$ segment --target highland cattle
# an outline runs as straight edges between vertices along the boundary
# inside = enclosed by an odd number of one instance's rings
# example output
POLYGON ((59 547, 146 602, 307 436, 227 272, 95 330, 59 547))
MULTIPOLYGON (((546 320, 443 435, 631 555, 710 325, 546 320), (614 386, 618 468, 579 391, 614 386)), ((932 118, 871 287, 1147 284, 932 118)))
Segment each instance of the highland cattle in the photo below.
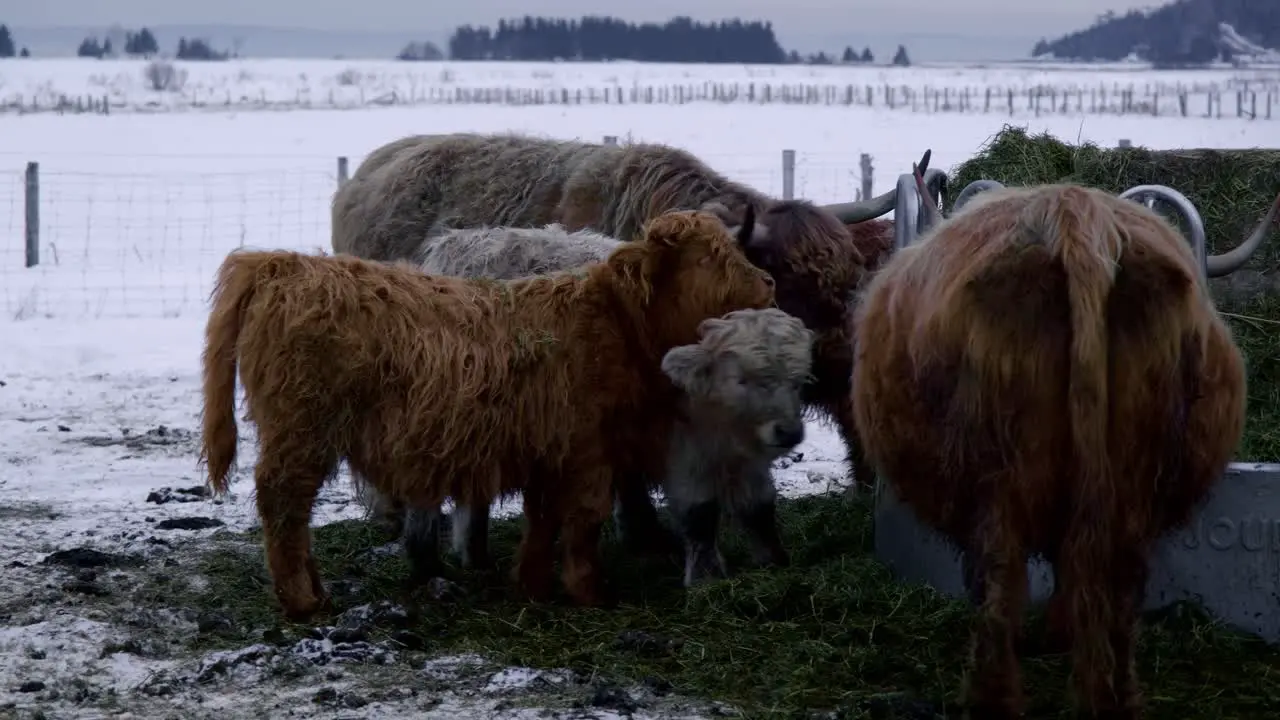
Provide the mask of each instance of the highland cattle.
POLYGON ((965 550, 979 607, 967 700, 976 718, 1013 718, 1025 709, 1016 646, 1028 590, 1027 557, 1041 554, 1054 569, 1057 589, 1050 604, 1050 629, 1070 646, 1075 699, 1092 717, 1139 717, 1141 703, 1134 662, 1136 627, 1153 544, 1162 534, 1187 521, 1225 469, 1242 435, 1246 397, 1243 358, 1206 289, 1190 246, 1168 222, 1143 205, 1094 189, 1067 184, 987 190, 944 221, 925 192, 930 229, 919 242, 897 252, 869 282, 856 313, 853 405, 858 429, 870 461, 920 519, 965 550))
MULTIPOLYGON (((425 274, 508 280, 569 270, 604 261, 620 244, 618 240, 587 230, 570 233, 561 226, 553 224, 542 228, 515 228, 487 227, 449 230, 437 237, 423 238, 411 256, 414 264, 425 274)), ((436 556, 441 516, 438 508, 410 508, 371 487, 357 474, 352 474, 357 500, 365 507, 367 514, 381 522, 393 535, 402 537, 406 553, 417 574, 433 572, 431 562, 436 556)), ((487 546, 489 507, 469 507, 455 503, 455 510, 451 518, 452 547, 464 567, 488 568, 492 565, 487 546)))
MULTIPOLYGON (((440 235, 451 229, 487 226, 538 227, 557 222, 570 231, 589 229, 626 242, 650 219, 669 210, 708 210, 737 231, 749 206, 756 213, 756 227, 744 249, 751 262, 771 273, 777 284, 778 307, 801 320, 816 333, 813 380, 805 389, 806 407, 838 426, 848 450, 850 467, 857 482, 869 483, 868 471, 861 459, 849 401, 850 359, 848 325, 849 305, 864 275, 866 260, 846 226, 886 214, 895 205, 897 190, 862 201, 821 206, 802 200, 777 200, 725 177, 686 151, 664 145, 641 143, 618 146, 534 138, 518 134, 457 134, 405 137, 376 150, 335 194, 332 203, 332 243, 335 251, 385 261, 412 258, 424 238, 440 235)), ((650 496, 635 481, 619 487, 619 528, 638 547, 667 548, 650 496)))
POLYGON ((810 376, 812 333, 801 321, 777 309, 735 311, 701 323, 699 342, 669 350, 662 361, 662 370, 683 393, 684 412, 679 415, 671 441, 663 487, 673 514, 683 533, 685 548, 684 585, 689 586, 701 579, 728 575, 717 542, 717 529, 722 510, 727 510, 747 536, 756 565, 786 566, 790 559, 780 540, 776 518, 776 490, 771 468, 773 462, 801 442, 805 433, 802 391, 810 376))
POLYGON ((506 282, 425 275, 412 266, 288 252, 231 252, 218 269, 203 358, 203 428, 201 456, 215 494, 226 494, 237 447, 235 393, 237 372, 245 390, 248 417, 258 428, 259 453, 255 474, 256 499, 275 595, 288 618, 310 618, 328 602, 311 550, 309 520, 318 490, 343 460, 373 487, 409 506, 435 508, 448 498, 470 505, 485 505, 504 494, 520 490, 524 501, 525 529, 514 574, 519 587, 532 599, 548 598, 552 589, 553 548, 558 533, 563 551, 562 576, 568 595, 577 604, 597 605, 609 599, 600 567, 598 541, 620 467, 658 471, 678 404, 660 366, 667 350, 696 341, 699 324, 737 309, 764 308, 774 304, 773 279, 747 261, 721 222, 701 212, 666 213, 647 224, 638 241, 618 247, 605 261, 576 271, 506 282))

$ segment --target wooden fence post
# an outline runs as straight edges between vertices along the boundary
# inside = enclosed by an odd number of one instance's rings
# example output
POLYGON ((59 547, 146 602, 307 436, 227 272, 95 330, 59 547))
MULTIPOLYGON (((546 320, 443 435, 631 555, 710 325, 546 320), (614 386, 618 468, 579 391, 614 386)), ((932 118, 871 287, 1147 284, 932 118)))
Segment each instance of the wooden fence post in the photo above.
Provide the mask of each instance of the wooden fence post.
POLYGON ((783 200, 794 200, 795 165, 795 151, 790 149, 783 149, 782 154, 783 186, 783 200))
POLYGON ((873 168, 871 155, 863 152, 860 157, 861 183, 860 196, 857 200, 865 200, 873 197, 873 168))
POLYGON ((27 268, 33 267, 39 263, 39 181, 38 162, 29 162, 26 169, 25 185, 25 263, 27 268))
POLYGON ((341 156, 337 158, 337 177, 338 187, 340 188, 346 183, 349 178, 348 167, 349 169, 348 158, 345 156, 341 156))

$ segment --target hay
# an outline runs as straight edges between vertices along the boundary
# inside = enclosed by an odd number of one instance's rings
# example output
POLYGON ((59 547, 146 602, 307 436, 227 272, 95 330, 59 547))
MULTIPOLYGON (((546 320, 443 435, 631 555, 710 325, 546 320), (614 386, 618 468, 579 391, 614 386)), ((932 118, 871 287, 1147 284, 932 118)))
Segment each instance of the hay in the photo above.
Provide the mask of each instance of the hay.
MULTIPOLYGON (((1048 134, 1030 135, 1023 129, 1005 125, 975 156, 953 170, 950 202, 971 181, 987 178, 1012 186, 1066 182, 1101 188, 1117 194, 1139 184, 1162 184, 1180 191, 1194 203, 1205 223, 1209 254, 1218 254, 1236 247, 1247 237, 1270 206, 1280 186, 1280 150, 1228 150, 1196 149, 1155 151, 1144 148, 1108 149, 1089 143, 1074 147, 1048 134)), ((1249 373, 1248 421, 1238 458, 1243 461, 1280 461, 1280 297, 1273 291, 1239 292, 1245 277, 1264 277, 1280 267, 1280 243, 1272 237, 1236 275, 1242 282, 1220 279, 1210 282, 1217 305, 1227 318, 1246 357, 1249 373)))
MULTIPOLYGON (((966 663, 971 613, 963 603, 939 596, 929 588, 899 585, 872 555, 871 509, 861 502, 828 496, 784 501, 778 507, 784 539, 793 554, 792 568, 751 572, 683 592, 679 567, 673 560, 639 561, 608 539, 603 546, 610 580, 618 589, 622 605, 612 610, 587 610, 558 605, 534 606, 513 596, 507 574, 519 535, 519 521, 495 521, 491 538, 499 572, 488 579, 471 575, 463 580, 472 597, 455 603, 425 601, 413 630, 425 641, 428 654, 479 651, 499 661, 541 668, 565 667, 608 681, 666 687, 683 695, 723 700, 743 708, 745 718, 932 718, 954 713, 966 663)), ((1181 606, 1150 620, 1142 634, 1140 668, 1152 718, 1178 719, 1262 716, 1280 702, 1280 650, 1214 625, 1194 609, 1181 606)), ((164 588, 166 603, 185 603, 229 618, 242 635, 205 638, 205 647, 251 642, 280 619, 262 569, 260 538, 237 536, 232 548, 216 551, 202 563, 209 590, 194 596, 175 597, 172 583, 164 588)), ((384 540, 373 525, 352 520, 315 528, 315 547, 321 573, 333 584, 336 612, 362 603, 394 597, 406 571, 400 558, 372 556, 368 549, 384 540)), ((1066 657, 1027 651, 1024 665, 1033 718, 1070 718, 1067 708, 1068 666, 1066 657)), ((724 549, 730 562, 742 567, 748 555, 739 538, 730 538, 724 549)), ((308 627, 286 626, 287 637, 305 637, 308 627)), ((1028 630, 1036 638, 1043 620, 1037 617, 1028 630)))
MULTIPOLYGON (((1236 247, 1248 236, 1274 200, 1280 185, 1280 150, 1224 150, 1204 149, 1154 150, 1138 147, 1122 149, 1102 148, 1092 143, 1072 146, 1046 133, 1032 136, 1023 129, 1005 125, 974 157, 957 167, 952 174, 953 196, 968 183, 981 178, 993 179, 1008 185, 1023 185, 1068 182, 1097 187, 1117 194, 1140 184, 1164 184, 1186 195, 1195 205, 1205 222, 1209 254, 1218 254, 1236 247)), ((1258 270, 1275 270, 1280 263, 1280 243, 1266 243, 1245 267, 1258 270)))

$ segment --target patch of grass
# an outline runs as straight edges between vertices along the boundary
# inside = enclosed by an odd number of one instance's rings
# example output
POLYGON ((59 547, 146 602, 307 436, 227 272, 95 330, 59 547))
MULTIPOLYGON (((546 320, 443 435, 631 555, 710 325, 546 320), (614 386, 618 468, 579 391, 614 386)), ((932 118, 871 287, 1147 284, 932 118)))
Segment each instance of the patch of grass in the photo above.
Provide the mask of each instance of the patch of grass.
MULTIPOLYGON (((578 609, 564 605, 534 605, 515 597, 506 576, 519 538, 519 521, 494 522, 491 545, 501 569, 497 577, 467 577, 468 598, 458 602, 423 602, 414 629, 434 652, 478 651, 502 662, 545 668, 564 667, 618 681, 654 678, 671 683, 679 694, 727 701, 744 709, 748 717, 809 717, 814 710, 841 710, 841 717, 929 717, 954 711, 966 662, 971 613, 963 602, 946 599, 928 588, 899 585, 871 555, 871 516, 866 504, 831 496, 787 500, 779 506, 784 538, 793 554, 793 566, 785 570, 741 572, 737 577, 683 591, 675 560, 642 560, 626 555, 611 539, 604 542, 610 577, 623 603, 613 610, 578 609)), ((1196 612, 1170 612, 1143 629, 1141 671, 1151 717, 1175 719, 1257 717, 1280 706, 1280 652, 1256 640, 1221 629, 1196 612)), ((406 570, 398 557, 378 558, 367 551, 386 540, 372 523, 351 520, 315 529, 316 555, 326 581, 347 593, 334 591, 336 612, 364 602, 396 598, 406 570)), ((238 628, 268 628, 281 622, 264 573, 258 539, 241 536, 205 558, 200 571, 212 581, 208 592, 168 602, 188 601, 203 610, 229 615, 238 628)), ((1025 657, 1023 665, 1034 718, 1067 717, 1067 664, 1064 656, 1025 657)), ((745 548, 733 536, 724 549, 734 567, 746 564, 745 548)), ((1040 630, 1039 617, 1032 619, 1030 637, 1040 630)), ((211 641, 231 645, 231 637, 211 641)))
MULTIPOLYGON (((1204 220, 1210 255, 1232 250, 1249 235, 1275 199, 1280 171, 1280 150, 1151 150, 1139 147, 1123 149, 1102 148, 1094 144, 1070 145, 1048 134, 1030 135, 1024 129, 1006 125, 972 158, 955 169, 952 179, 954 191, 948 201, 970 182, 987 177, 1010 186, 1068 182, 1100 188, 1117 194, 1140 184, 1163 184, 1177 189, 1191 200, 1204 220)), ((1219 308, 1228 320, 1248 363, 1248 418, 1238 458, 1245 461, 1280 462, 1280 299, 1259 294, 1246 303, 1231 299, 1213 282, 1219 308)), ((1242 269, 1270 273, 1280 267, 1280 242, 1265 242, 1242 269)))

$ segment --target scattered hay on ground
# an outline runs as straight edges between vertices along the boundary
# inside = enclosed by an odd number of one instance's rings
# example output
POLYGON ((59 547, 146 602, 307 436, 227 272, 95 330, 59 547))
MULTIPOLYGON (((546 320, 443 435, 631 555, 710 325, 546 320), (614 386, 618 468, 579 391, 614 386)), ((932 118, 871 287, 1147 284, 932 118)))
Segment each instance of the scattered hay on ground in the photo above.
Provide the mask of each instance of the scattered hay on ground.
MULTIPOLYGON (((1218 254, 1236 247, 1247 237, 1271 205, 1280 187, 1280 150, 1218 150, 1210 149, 1154 150, 1138 147, 1122 149, 1103 148, 1094 144, 1070 145, 1046 133, 1031 136, 1023 129, 1006 125, 973 157, 953 170, 951 201, 969 182, 986 177, 1010 186, 1070 182, 1101 188, 1117 194, 1140 184, 1165 184, 1188 196, 1204 219, 1209 254, 1218 254)), ((1239 273, 1210 282, 1217 305, 1230 324, 1248 363, 1248 416, 1244 438, 1237 457, 1244 461, 1280 462, 1280 293, 1275 271, 1280 265, 1280 242, 1273 238, 1262 246, 1239 273)))
MULTIPOLYGON (((408 629, 426 653, 477 652, 499 662, 539 668, 568 668, 586 676, 669 688, 678 694, 726 701, 740 707, 747 717, 814 717, 813 711, 838 711, 838 717, 936 717, 954 714, 967 654, 969 611, 961 602, 945 599, 928 588, 899 586, 871 555, 871 516, 867 505, 830 495, 786 501, 779 507, 785 540, 793 552, 793 567, 778 571, 754 571, 684 592, 675 560, 642 561, 626 556, 611 542, 605 543, 610 578, 619 588, 622 604, 611 611, 532 605, 513 596, 506 576, 519 535, 518 520, 494 523, 493 546, 501 571, 491 576, 464 576, 461 581, 469 597, 461 601, 424 601, 408 629)), ((1259 716, 1280 704, 1280 650, 1215 625, 1198 612, 1180 606, 1144 627, 1140 668, 1152 718, 1193 719, 1259 716)), ((225 617, 236 631, 201 636, 202 649, 241 646, 270 627, 303 637, 311 627, 282 625, 263 567, 259 537, 226 533, 201 568, 207 590, 186 598, 173 597, 174 587, 164 588, 167 603, 182 602, 225 617)), ((407 570, 375 525, 351 520, 315 529, 317 560, 334 591, 335 613, 363 603, 396 598, 407 570)), ((1034 719, 1066 717, 1067 662, 1064 655, 1038 655, 1024 660, 1034 719)), ((724 547, 730 563, 740 568, 748 556, 736 536, 724 547)), ((1028 634, 1035 638, 1041 623, 1037 617, 1028 634)))

